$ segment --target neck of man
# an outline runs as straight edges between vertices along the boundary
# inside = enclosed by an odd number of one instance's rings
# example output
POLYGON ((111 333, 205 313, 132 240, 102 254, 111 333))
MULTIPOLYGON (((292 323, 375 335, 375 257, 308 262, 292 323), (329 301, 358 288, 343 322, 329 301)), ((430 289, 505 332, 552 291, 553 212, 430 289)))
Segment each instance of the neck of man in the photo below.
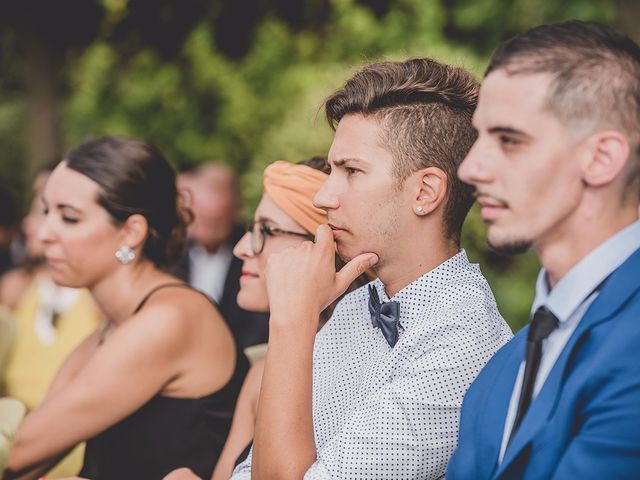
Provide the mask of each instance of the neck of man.
POLYGON ((607 201, 593 202, 587 201, 583 202, 571 217, 534 242, 533 247, 547 273, 547 281, 551 289, 578 263, 593 250, 620 231, 638 220, 638 206, 636 202, 628 202, 624 205, 614 199, 607 201))
POLYGON ((214 242, 210 242, 206 244, 202 243, 201 244, 197 243, 195 244, 203 248, 205 252, 209 255, 213 255, 219 252, 223 246, 232 241, 232 232, 230 232, 223 240, 219 240, 214 242))
POLYGON ((390 299, 402 289, 455 255, 460 252, 460 246, 456 241, 450 238, 445 238, 442 234, 421 236, 414 234, 406 237, 408 241, 394 243, 392 250, 388 252, 381 252, 380 261, 376 270, 379 278, 385 286, 385 291, 390 299))
POLYGON ((219 252, 220 248, 223 244, 217 244, 212 246, 208 246, 200 245, 200 246, 206 254, 210 256, 214 255, 219 252))

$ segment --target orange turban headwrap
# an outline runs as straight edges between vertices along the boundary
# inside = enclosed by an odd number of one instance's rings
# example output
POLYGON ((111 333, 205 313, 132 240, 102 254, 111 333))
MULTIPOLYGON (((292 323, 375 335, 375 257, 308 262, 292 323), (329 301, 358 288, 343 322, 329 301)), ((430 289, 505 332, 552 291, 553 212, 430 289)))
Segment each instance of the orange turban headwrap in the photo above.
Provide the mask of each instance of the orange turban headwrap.
POLYGON ((275 203, 281 209, 297 223, 314 236, 318 226, 327 222, 326 212, 314 206, 312 202, 315 195, 326 180, 328 175, 320 171, 305 165, 291 163, 284 161, 276 161, 267 167, 264 172, 263 179, 264 190, 275 203))

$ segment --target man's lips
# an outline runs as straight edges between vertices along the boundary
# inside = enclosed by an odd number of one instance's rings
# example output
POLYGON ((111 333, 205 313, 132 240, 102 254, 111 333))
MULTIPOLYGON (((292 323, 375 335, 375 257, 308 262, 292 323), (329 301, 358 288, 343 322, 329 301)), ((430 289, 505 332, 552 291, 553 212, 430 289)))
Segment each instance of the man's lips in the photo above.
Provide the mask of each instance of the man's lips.
POLYGON ((489 196, 484 194, 479 194, 475 196, 478 203, 481 207, 481 214, 482 218, 486 221, 490 221, 495 219, 502 213, 508 209, 507 203, 494 197, 489 196))
POLYGON ((341 232, 346 232, 349 231, 345 228, 340 227, 335 225, 331 223, 328 223, 329 226, 334 233, 341 232))
POLYGON ((506 208, 507 206, 506 202, 484 194, 476 195, 476 199, 479 204, 483 207, 499 207, 506 208))

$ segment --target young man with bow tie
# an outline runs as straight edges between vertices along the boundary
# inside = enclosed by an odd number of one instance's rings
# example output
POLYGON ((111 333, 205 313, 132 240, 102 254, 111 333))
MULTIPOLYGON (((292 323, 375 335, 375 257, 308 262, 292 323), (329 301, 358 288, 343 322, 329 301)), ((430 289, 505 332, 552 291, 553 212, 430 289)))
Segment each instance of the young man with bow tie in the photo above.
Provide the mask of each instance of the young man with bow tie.
POLYGON ((270 257, 267 273, 271 317, 269 347, 261 391, 253 452, 236 470, 234 478, 282 479, 375 478, 425 479, 441 477, 456 442, 459 411, 465 390, 485 363, 512 335, 498 312, 491 291, 477 265, 470 264, 459 244, 461 227, 472 201, 471 189, 456 178, 456 170, 476 137, 470 121, 476 104, 478 84, 467 71, 426 59, 368 65, 326 100, 325 112, 336 133, 329 154, 330 176, 315 198, 316 206, 327 211, 329 224, 319 226, 315 241, 270 257), (373 266, 379 278, 342 299, 330 320, 316 336, 319 312, 342 292, 356 276, 373 266), (336 274, 334 265, 335 249, 349 264, 336 274))

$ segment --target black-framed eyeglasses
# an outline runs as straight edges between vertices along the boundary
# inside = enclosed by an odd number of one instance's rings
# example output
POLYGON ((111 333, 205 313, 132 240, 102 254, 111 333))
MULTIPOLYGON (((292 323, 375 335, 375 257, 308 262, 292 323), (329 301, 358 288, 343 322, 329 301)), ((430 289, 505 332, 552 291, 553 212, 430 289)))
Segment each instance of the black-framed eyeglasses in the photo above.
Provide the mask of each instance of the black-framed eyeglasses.
POLYGON ((267 237, 282 235, 291 235, 301 237, 309 240, 313 240, 314 236, 307 233, 288 231, 276 227, 272 227, 261 221, 253 221, 248 224, 247 230, 250 234, 252 252, 256 255, 259 255, 264 249, 267 237))

